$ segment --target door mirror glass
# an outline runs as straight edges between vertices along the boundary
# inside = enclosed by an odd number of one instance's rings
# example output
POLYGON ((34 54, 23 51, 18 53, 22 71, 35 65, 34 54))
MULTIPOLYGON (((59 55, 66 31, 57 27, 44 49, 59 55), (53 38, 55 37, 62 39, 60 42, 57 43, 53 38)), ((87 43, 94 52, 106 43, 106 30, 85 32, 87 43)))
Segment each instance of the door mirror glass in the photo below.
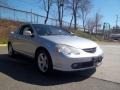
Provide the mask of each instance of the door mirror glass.
POLYGON ((23 35, 28 36, 32 36, 33 35, 31 31, 25 31, 24 30, 23 35))
POLYGON ((9 32, 12 34, 14 34, 14 31, 9 32))

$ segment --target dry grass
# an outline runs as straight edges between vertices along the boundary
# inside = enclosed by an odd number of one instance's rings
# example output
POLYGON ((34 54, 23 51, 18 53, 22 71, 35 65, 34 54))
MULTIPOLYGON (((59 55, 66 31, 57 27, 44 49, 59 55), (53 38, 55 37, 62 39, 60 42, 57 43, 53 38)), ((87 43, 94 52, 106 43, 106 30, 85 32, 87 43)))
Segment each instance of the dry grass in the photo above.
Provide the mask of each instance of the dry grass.
POLYGON ((18 22, 7 20, 0 19, 0 44, 4 44, 7 43, 9 33, 12 31, 15 31, 18 26, 22 24, 19 22, 18 22))

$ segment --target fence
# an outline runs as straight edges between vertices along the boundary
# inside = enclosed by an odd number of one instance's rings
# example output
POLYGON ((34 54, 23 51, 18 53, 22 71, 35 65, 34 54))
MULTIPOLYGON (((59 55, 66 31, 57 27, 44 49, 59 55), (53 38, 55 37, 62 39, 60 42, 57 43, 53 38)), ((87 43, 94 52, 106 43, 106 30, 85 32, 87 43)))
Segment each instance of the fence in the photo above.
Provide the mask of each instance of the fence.
MULTIPOLYGON (((44 21, 46 17, 32 12, 32 10, 30 11, 25 11, 12 8, 4 6, 1 6, 0 4, 0 20, 4 19, 10 21, 10 20, 15 21, 22 22, 33 23, 40 24, 44 24, 44 21)), ((4 38, 8 36, 8 33, 12 30, 10 29, 14 29, 10 27, 8 28, 9 25, 7 26, 0 25, 0 40, 4 35, 4 38), (2 30, 1 28, 2 26, 2 30)), ((47 24, 57 26, 59 25, 59 23, 57 19, 49 18, 48 19, 47 24)), ((70 24, 70 23, 63 21, 63 26, 69 26, 70 24)), ((81 31, 83 29, 79 27, 78 27, 81 31)), ((72 26, 73 28, 73 23, 72 26)))
MULTIPOLYGON (((4 19, 16 21, 22 22, 26 22, 30 23, 28 22, 32 23, 43 24, 45 19, 45 16, 40 15, 32 12, 32 10, 30 11, 25 11, 12 8, 4 6, 0 6, 0 19, 4 19)), ((54 26, 59 25, 59 23, 57 19, 49 18, 48 19, 47 24, 52 25, 56 25, 54 26)), ((69 23, 64 21, 63 22, 64 27, 65 26, 69 26, 69 23)))

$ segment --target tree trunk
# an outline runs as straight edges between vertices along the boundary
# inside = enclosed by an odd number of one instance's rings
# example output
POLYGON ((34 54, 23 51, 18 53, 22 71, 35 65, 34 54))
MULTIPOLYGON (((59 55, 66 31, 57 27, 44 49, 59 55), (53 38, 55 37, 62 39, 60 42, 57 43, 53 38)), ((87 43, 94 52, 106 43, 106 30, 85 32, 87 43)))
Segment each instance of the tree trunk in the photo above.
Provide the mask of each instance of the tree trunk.
POLYGON ((77 22, 76 11, 74 11, 74 28, 76 31, 77 28, 77 24, 76 26, 77 22))
POLYGON ((85 33, 85 21, 83 19, 83 27, 85 33))
POLYGON ((62 24, 63 20, 63 16, 64 10, 63 11, 64 7, 63 5, 61 8, 62 9, 61 14, 61 24, 60 25, 62 28, 63 24, 63 22, 62 24))
POLYGON ((71 27, 73 19, 73 14, 70 22, 69 30, 71 27))
POLYGON ((45 25, 47 23, 49 15, 49 9, 46 14, 46 17, 44 23, 45 25))
MULTIPOLYGON (((44 24, 46 24, 48 20, 49 17, 50 7, 51 7, 51 0, 49 0, 47 1, 47 6, 46 7, 44 6, 45 7, 45 11, 46 11, 46 18, 45 18, 44 24), (47 7, 47 8, 46 8, 47 7)), ((44 1, 44 5, 45 5, 46 2, 43 0, 44 1)))

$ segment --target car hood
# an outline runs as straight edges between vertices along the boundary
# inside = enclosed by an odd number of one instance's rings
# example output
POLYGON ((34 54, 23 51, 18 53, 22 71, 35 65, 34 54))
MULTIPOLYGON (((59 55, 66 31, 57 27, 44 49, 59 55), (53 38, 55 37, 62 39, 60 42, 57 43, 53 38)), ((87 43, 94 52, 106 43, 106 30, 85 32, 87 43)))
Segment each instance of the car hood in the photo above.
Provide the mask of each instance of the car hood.
POLYGON ((97 47, 97 44, 94 42, 90 40, 80 37, 76 36, 62 35, 57 35, 53 36, 39 36, 41 37, 48 40, 58 44, 62 44, 72 46, 72 47, 84 49, 85 48, 90 48, 97 47))

